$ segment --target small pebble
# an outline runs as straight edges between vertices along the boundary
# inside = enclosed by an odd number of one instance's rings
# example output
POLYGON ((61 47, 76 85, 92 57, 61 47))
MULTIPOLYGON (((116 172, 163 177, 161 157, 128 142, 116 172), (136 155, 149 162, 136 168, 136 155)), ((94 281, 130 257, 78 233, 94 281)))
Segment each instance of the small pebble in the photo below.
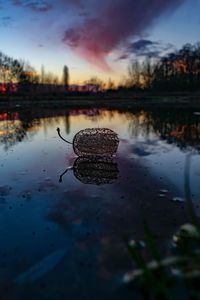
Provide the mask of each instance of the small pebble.
POLYGON ((179 202, 184 202, 184 199, 180 197, 174 197, 173 196, 172 201, 179 202))
POLYGON ((168 193, 168 190, 166 189, 161 189, 160 192, 161 193, 163 194, 168 193))

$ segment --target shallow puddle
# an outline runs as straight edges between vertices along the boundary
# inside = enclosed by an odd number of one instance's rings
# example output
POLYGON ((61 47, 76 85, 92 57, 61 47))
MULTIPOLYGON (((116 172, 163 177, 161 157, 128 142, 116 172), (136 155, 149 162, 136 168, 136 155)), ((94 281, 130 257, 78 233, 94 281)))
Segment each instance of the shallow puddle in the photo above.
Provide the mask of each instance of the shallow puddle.
POLYGON ((144 216, 159 242, 161 248, 166 249, 167 242, 179 225, 184 223, 188 219, 184 198, 184 176, 186 159, 190 155, 190 167, 189 171, 192 196, 196 210, 199 214, 200 194, 199 186, 200 172, 199 140, 200 132, 200 117, 191 111, 180 112, 134 111, 123 111, 100 109, 60 110, 34 110, 30 111, 0 112, 0 234, 1 238, 0 249, 0 292, 7 299, 64 299, 63 297, 82 299, 124 298, 122 275, 132 267, 123 240, 123 235, 136 239, 142 239, 144 235, 142 220, 144 216), (106 160, 94 160, 77 158, 71 146, 60 139, 56 130, 59 126, 63 137, 72 142, 75 134, 84 128, 109 128, 117 133, 120 141, 116 156, 106 160))

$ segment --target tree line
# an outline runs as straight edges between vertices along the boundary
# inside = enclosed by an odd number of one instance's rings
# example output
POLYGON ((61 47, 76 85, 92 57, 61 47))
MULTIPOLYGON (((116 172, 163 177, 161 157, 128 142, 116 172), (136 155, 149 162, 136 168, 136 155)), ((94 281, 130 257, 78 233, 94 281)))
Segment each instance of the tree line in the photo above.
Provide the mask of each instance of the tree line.
POLYGON ((64 66, 63 71, 63 77, 60 83, 58 76, 51 72, 45 72, 43 65, 41 70, 41 74, 38 74, 33 66, 28 62, 24 60, 18 60, 8 56, 2 52, 0 52, 0 84, 18 84, 19 91, 23 91, 27 90, 32 86, 42 84, 51 85, 55 85, 62 84, 68 86, 69 82, 69 71, 67 66, 64 66))
POLYGON ((193 45, 189 44, 184 45, 181 49, 173 53, 170 53, 165 56, 158 59, 146 58, 146 60, 141 62, 139 60, 135 60, 131 61, 128 67, 128 77, 124 85, 125 87, 133 89, 147 89, 167 91, 189 91, 200 90, 200 42, 193 45))
MULTIPOLYGON (((200 90, 200 42, 193 45, 189 44, 184 45, 181 49, 157 59, 148 56, 145 60, 134 59, 129 62, 127 76, 117 85, 110 79, 106 82, 104 82, 97 77, 92 77, 84 82, 84 84, 95 84, 100 86, 105 90, 111 91, 122 90, 134 90, 138 91, 142 90, 175 91, 191 91, 200 90)), ((31 86, 44 84, 49 85, 58 85, 63 84, 67 89, 69 85, 69 68, 65 65, 63 69, 63 75, 61 80, 59 80, 58 76, 50 72, 46 72, 43 65, 40 74, 27 62, 23 60, 16 60, 0 52, 0 83, 17 83, 20 91, 29 91, 31 86)))

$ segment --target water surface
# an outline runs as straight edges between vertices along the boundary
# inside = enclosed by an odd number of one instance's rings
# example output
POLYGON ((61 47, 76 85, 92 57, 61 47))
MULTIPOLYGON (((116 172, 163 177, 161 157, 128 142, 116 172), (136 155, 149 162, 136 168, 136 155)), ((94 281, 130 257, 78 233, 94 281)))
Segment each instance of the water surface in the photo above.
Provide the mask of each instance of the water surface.
POLYGON ((168 246, 167 242, 178 226, 188 220, 184 199, 184 171, 186 158, 190 155, 191 163, 189 172, 192 196, 198 214, 200 194, 199 186, 200 170, 199 142, 200 134, 200 116, 193 111, 139 111, 95 109, 60 110, 40 110, 34 109, 30 111, 0 111, 0 234, 1 238, 0 251, 0 290, 5 299, 62 299, 68 297, 87 299, 91 298, 98 299, 108 298, 123 299, 124 294, 118 291, 123 290, 122 277, 125 272, 131 269, 131 264, 122 238, 125 234, 129 238, 140 239, 144 237, 142 218, 146 219, 161 247, 167 251, 168 246), (120 142, 116 156, 105 168, 95 175, 90 162, 87 172, 80 168, 72 146, 63 142, 58 136, 56 130, 59 126, 63 136, 71 142, 78 131, 85 128, 102 127, 110 128, 118 134, 120 142), (77 166, 63 175, 61 184, 59 181, 60 175, 69 167, 77 166))

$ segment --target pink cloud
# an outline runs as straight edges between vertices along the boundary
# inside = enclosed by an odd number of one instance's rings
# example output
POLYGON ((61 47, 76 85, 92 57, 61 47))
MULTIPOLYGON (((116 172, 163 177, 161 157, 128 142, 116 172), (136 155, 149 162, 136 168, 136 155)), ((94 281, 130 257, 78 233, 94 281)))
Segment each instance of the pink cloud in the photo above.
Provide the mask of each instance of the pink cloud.
MULTIPOLYGON (((91 18, 91 8, 90 11, 90 15, 85 18, 81 24, 75 25, 68 29, 64 32, 63 41, 67 44, 81 56, 88 61, 94 64, 104 70, 108 70, 110 69, 106 59, 109 54, 120 46, 124 46, 130 38, 137 37, 155 23, 158 17, 167 12, 172 11, 184 1, 180 0, 142 0, 138 1, 130 0, 102 0, 102 9, 99 9, 99 5, 93 5, 92 14, 91 18)), ((90 1, 85 1, 85 10, 89 5, 90 1)))

